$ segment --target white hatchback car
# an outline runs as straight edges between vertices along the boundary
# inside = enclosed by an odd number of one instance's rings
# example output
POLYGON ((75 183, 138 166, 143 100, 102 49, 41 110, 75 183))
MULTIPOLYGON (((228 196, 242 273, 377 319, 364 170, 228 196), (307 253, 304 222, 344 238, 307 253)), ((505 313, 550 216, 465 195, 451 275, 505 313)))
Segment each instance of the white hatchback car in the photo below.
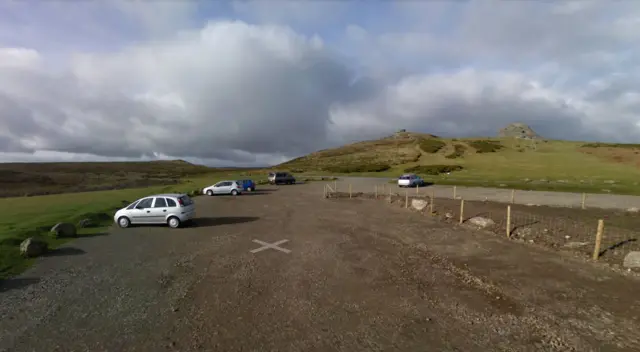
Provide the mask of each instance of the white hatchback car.
POLYGON ((241 194, 243 189, 239 182, 234 180, 224 180, 226 181, 221 181, 211 186, 207 187, 202 190, 202 193, 210 196, 222 194, 238 195, 241 194))
POLYGON ((398 178, 398 186, 401 187, 412 187, 423 186, 424 184, 424 180, 419 176, 415 174, 405 174, 398 178))
POLYGON ((115 213, 114 220, 120 227, 124 228, 128 227, 132 224, 167 224, 172 228, 178 228, 181 224, 190 220, 195 216, 195 205, 192 199, 186 194, 159 194, 142 198, 137 200, 126 207, 119 210, 115 213))

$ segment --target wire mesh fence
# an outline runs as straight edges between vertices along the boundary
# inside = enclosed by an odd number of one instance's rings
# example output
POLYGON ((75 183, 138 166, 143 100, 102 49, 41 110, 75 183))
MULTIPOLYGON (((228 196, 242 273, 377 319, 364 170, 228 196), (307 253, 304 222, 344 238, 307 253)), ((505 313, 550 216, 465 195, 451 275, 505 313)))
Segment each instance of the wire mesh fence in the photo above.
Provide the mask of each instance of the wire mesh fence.
POLYGON ((399 192, 385 185, 375 188, 370 192, 353 192, 350 184, 337 192, 335 183, 325 185, 323 198, 362 198, 377 199, 391 205, 412 210, 449 223, 478 228, 491 232, 510 240, 540 245, 562 251, 566 251, 590 258, 615 264, 622 264, 629 252, 640 251, 640 214, 626 211, 616 211, 603 209, 554 207, 516 204, 443 197, 438 197, 427 189, 418 192, 414 189, 404 189, 399 192))

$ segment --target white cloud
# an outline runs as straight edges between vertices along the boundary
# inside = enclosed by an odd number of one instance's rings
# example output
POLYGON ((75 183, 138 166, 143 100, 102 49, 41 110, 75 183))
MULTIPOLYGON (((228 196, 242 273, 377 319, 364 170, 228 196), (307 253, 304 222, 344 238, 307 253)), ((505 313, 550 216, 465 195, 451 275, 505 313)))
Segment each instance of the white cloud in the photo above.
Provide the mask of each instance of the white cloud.
MULTIPOLYGON (((59 3, 38 8, 41 17, 45 7, 53 14, 38 28, 36 15, 16 10, 16 5, 0 7, 21 16, 19 22, 0 21, 0 160, 84 160, 91 157, 124 159, 172 157, 232 165, 270 163, 355 139, 381 136, 403 128, 445 135, 492 135, 506 123, 520 121, 531 124, 542 135, 553 138, 602 139, 634 142, 640 135, 636 126, 640 103, 637 33, 631 30, 640 13, 640 7, 634 3, 568 2, 561 4, 537 2, 500 2, 500 7, 489 2, 441 3, 400 3, 392 12, 368 6, 367 17, 346 16, 355 12, 343 2, 287 2, 276 8, 273 2, 235 2, 229 6, 236 14, 256 20, 216 20, 203 24, 200 4, 167 2, 155 4, 113 1, 79 8, 59 3), (86 11, 87 21, 78 20, 78 28, 88 29, 89 37, 74 32, 55 21, 54 16, 81 18, 86 11), (52 46, 45 43, 50 31, 52 38, 72 38, 62 57, 52 56, 52 46), (52 57, 65 59, 61 69, 51 70, 52 57), (116 18, 132 26, 116 29, 116 18), (16 38, 8 40, 11 28, 20 29, 16 38), (304 21, 312 21, 314 30, 309 30, 304 21), (100 13, 110 14, 101 22, 100 13)), ((216 13, 216 17, 233 18, 231 13, 216 13)))

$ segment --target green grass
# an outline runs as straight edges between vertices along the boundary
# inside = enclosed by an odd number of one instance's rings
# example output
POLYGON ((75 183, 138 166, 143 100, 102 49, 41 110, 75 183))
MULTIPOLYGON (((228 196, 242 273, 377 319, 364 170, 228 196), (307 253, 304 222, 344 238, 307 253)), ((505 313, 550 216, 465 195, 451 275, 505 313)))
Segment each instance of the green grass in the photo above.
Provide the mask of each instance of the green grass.
POLYGON ((10 277, 21 272, 32 263, 34 259, 27 259, 20 256, 19 249, 20 242, 29 236, 40 236, 48 241, 50 248, 54 249, 72 239, 55 239, 50 237, 48 233, 49 229, 58 222, 70 222, 75 224, 83 218, 97 218, 96 227, 78 229, 78 237, 85 237, 103 233, 112 225, 112 217, 116 210, 121 208, 125 202, 130 202, 150 194, 169 192, 192 192, 223 179, 235 179, 246 178, 245 174, 229 173, 217 173, 212 175, 189 179, 181 184, 143 188, 79 193, 73 193, 28 197, 0 198, 0 208, 4 210, 0 216, 0 279, 10 277))
MULTIPOLYGON (((422 148, 420 143, 427 140, 442 142, 447 145, 434 153, 422 152, 418 160, 392 164, 390 169, 378 172, 342 173, 330 173, 320 170, 314 170, 313 165, 298 163, 296 167, 304 168, 308 173, 376 177, 398 177, 408 169, 422 166, 445 165, 459 165, 465 169, 450 174, 437 176, 426 173, 415 172, 429 181, 441 184, 494 187, 503 187, 527 190, 543 190, 614 194, 640 195, 640 156, 635 149, 635 145, 614 145, 601 143, 596 146, 577 141, 535 141, 516 139, 503 139, 493 138, 426 139, 418 135, 414 140, 414 148, 422 148), (451 157, 451 154, 461 154, 464 147, 463 157, 451 157)), ((376 145, 371 140, 367 154, 359 154, 366 159, 348 159, 354 163, 363 162, 378 163, 376 145)), ((325 165, 344 163, 345 158, 354 157, 347 154, 339 158, 324 158, 316 161, 325 165)))
POLYGON ((419 142, 419 146, 422 151, 426 153, 432 153, 430 154, 436 153, 442 149, 447 146, 447 143, 438 139, 423 139, 419 142))

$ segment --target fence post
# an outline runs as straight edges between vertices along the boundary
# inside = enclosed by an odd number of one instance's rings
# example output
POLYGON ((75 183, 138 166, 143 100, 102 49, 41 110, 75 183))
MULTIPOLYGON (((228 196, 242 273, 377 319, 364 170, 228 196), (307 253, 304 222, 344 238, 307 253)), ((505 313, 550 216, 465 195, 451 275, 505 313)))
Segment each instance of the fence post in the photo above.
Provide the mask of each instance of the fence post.
POLYGON ((464 220, 464 199, 462 199, 460 203, 460 216, 459 223, 462 224, 464 220))
POLYGON ((325 183, 323 191, 323 198, 327 198, 327 186, 325 183))
POLYGON ((432 187, 431 195, 430 210, 430 214, 433 215, 434 210, 435 192, 435 191, 432 187))
POLYGON ((511 193, 511 197, 510 202, 512 204, 514 204, 515 196, 515 189, 512 189, 511 193))
POLYGON ((586 193, 584 193, 582 194, 581 209, 585 209, 586 207, 586 193))
POLYGON ((349 184, 349 198, 352 198, 352 186, 353 185, 349 184))
POLYGON ((416 188, 416 194, 419 194, 419 189, 420 187, 417 183, 416 188))
POLYGON ((408 208, 408 190, 409 189, 405 190, 405 208, 408 208))
POLYGON ((457 187, 455 186, 453 186, 453 199, 456 199, 457 187))
POLYGON ((508 239, 510 238, 511 222, 511 209, 510 205, 508 206, 507 207, 507 212, 506 231, 506 235, 508 239))
POLYGON ((604 222, 603 218, 598 220, 598 225, 597 229, 596 238, 593 255, 593 260, 598 260, 600 252, 601 243, 604 230, 604 222))
POLYGON ((338 193, 336 192, 338 192, 337 185, 337 181, 338 180, 334 181, 334 192, 338 193))
POLYGON ((375 185, 374 187, 375 199, 379 198, 378 197, 378 185, 375 185))

